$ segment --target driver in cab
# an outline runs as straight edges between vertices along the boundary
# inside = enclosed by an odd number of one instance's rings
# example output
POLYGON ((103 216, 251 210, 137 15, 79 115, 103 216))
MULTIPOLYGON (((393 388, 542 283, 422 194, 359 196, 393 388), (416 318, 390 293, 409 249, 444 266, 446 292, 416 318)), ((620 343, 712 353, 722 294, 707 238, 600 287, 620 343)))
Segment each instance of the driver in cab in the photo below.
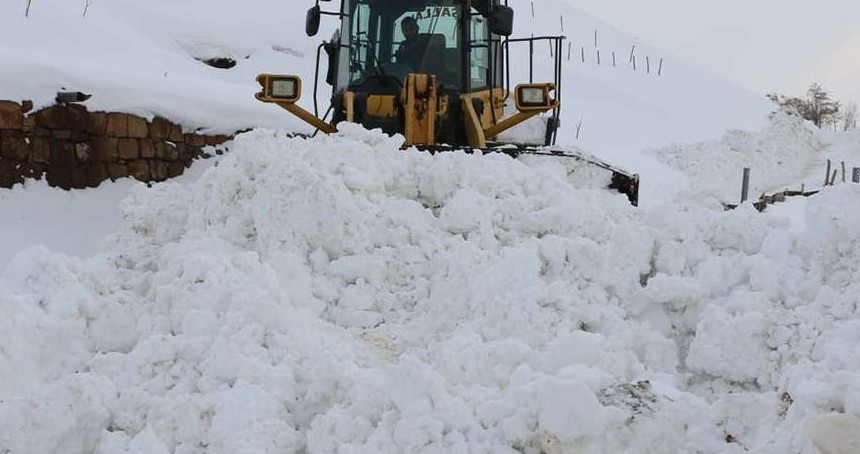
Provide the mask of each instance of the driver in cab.
POLYGON ((401 20, 401 30, 405 38, 394 55, 397 63, 410 67, 413 70, 417 70, 421 65, 426 48, 426 42, 422 42, 419 35, 419 28, 416 19, 410 15, 401 20))

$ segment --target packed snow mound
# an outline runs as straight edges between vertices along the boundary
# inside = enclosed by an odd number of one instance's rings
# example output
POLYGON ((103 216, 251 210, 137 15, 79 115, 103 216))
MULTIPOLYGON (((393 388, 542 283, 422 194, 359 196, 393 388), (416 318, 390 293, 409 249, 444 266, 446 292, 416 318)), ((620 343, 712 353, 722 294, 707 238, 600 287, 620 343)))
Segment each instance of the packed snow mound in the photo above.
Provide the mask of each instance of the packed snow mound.
POLYGON ((649 152, 661 162, 681 172, 688 180, 689 185, 684 195, 702 198, 712 197, 724 203, 739 203, 743 169, 751 168, 750 196, 791 188, 800 191, 800 184, 811 161, 819 159, 825 145, 818 130, 802 119, 784 114, 775 114, 763 131, 755 132, 736 130, 728 130, 719 141, 708 141, 696 143, 676 144, 649 152))
POLYGON ((860 414, 860 357, 856 353, 858 325, 860 214, 841 209, 860 202, 857 186, 835 187, 812 199, 792 201, 806 218, 800 229, 787 216, 760 214, 749 208, 728 212, 693 206, 634 209, 622 195, 599 189, 577 189, 562 158, 512 159, 504 155, 430 154, 399 150, 402 139, 350 127, 336 136, 307 140, 288 137, 285 131, 260 130, 238 136, 231 153, 193 185, 168 183, 140 189, 124 203, 125 225, 95 257, 83 260, 34 249, 19 256, 0 282, 0 452, 129 453, 269 453, 472 452, 501 453, 814 452, 814 446, 841 441, 828 435, 852 430, 860 414), (838 418, 840 432, 826 423, 838 418))

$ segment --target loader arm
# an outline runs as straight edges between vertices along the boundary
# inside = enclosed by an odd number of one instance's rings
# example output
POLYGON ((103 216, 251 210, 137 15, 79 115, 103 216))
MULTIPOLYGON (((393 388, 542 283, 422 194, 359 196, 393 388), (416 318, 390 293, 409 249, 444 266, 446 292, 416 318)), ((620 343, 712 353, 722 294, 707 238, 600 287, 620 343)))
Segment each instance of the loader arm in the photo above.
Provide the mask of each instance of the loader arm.
MULTIPOLYGON (((560 104, 558 100, 554 98, 555 85, 550 83, 544 84, 521 84, 516 87, 515 94, 517 113, 500 120, 496 120, 494 115, 478 115, 474 105, 475 94, 465 94, 461 96, 461 107, 464 113, 463 118, 464 126, 469 147, 483 148, 487 146, 487 141, 493 139, 499 134, 535 116, 558 108, 560 104)), ((500 116, 503 105, 503 93, 489 92, 489 98, 491 102, 496 101, 496 97, 502 98, 500 106, 500 116)), ((489 108, 496 109, 496 105, 489 108)))

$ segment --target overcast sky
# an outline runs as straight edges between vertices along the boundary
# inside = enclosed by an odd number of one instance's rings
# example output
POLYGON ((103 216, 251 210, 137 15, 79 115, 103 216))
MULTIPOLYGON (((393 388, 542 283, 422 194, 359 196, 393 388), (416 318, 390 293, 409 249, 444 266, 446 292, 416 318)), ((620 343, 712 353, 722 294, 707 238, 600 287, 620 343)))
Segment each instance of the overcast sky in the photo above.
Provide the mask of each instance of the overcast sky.
POLYGON ((776 92, 798 96, 813 82, 818 82, 831 91, 836 99, 860 102, 860 0, 722 0, 709 2, 684 0, 574 0, 575 5, 653 45, 717 74, 733 80, 759 93, 776 92))

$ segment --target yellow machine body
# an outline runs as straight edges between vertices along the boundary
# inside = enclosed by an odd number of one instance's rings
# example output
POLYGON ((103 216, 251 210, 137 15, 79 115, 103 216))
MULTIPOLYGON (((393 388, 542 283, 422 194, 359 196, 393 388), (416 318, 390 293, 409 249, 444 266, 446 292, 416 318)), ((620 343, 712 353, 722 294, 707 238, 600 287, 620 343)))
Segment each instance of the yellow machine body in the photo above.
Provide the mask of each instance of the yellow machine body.
MULTIPOLYGON (((395 131, 404 135, 406 146, 428 146, 437 145, 436 128, 440 119, 447 116, 452 101, 450 95, 440 95, 437 90, 436 76, 429 74, 408 74, 402 92, 398 95, 367 95, 365 114, 375 117, 390 118, 403 118, 402 130, 395 131)), ((534 116, 558 107, 560 103, 551 97, 555 88, 552 83, 522 85, 517 87, 517 93, 526 88, 544 93, 544 102, 540 105, 523 106, 517 103, 518 113, 503 118, 506 104, 504 90, 498 88, 481 90, 460 95, 459 99, 453 100, 463 111, 461 127, 468 142, 447 144, 483 148, 499 134, 534 116), (478 113, 475 108, 476 102, 489 107, 478 113)), ((300 90, 302 84, 299 76, 263 74, 257 77, 262 89, 256 96, 258 100, 278 105, 322 132, 333 133, 337 131, 336 126, 325 122, 298 105, 300 93, 285 97, 272 92, 277 82, 290 81, 300 90)), ((356 122, 356 92, 346 91, 341 99, 346 122, 356 122)))

